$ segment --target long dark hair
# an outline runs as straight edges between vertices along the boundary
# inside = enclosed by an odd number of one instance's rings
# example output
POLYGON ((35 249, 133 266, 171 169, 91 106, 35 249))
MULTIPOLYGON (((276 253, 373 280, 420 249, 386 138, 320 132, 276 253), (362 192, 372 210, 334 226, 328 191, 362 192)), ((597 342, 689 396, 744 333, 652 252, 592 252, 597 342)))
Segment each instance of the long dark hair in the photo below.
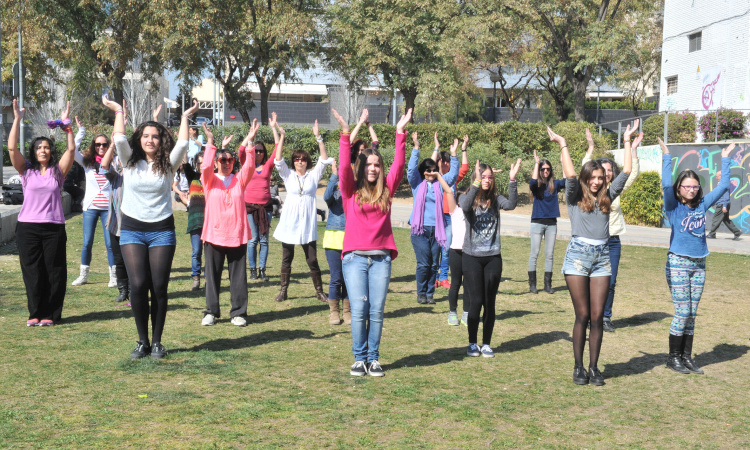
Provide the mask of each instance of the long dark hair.
POLYGON ((538 188, 547 183, 547 189, 550 194, 554 194, 554 175, 552 165, 550 161, 546 159, 540 159, 539 164, 539 175, 537 181, 538 188), (550 169, 548 178, 542 179, 542 168, 545 164, 549 166, 550 169))
POLYGON ((690 169, 681 171, 673 185, 673 190, 675 197, 679 202, 683 203, 692 208, 697 207, 703 196, 702 185, 701 187, 700 179, 696 172, 690 169), (680 193, 680 186, 686 178, 697 180, 699 187, 697 194, 692 200, 688 200, 682 197, 680 193))
POLYGON ((202 169, 201 165, 198 160, 199 158, 203 158, 205 153, 203 152, 205 151, 199 151, 193 158, 192 167, 193 165, 193 170, 198 173, 202 173, 202 169))
MULTIPOLYGON (((620 171, 620 170, 617 164, 611 158, 605 157, 601 157, 603 158, 598 158, 596 161, 600 163, 601 165, 605 164, 609 164, 611 168, 612 172, 612 180, 613 180, 619 175, 620 171)), ((605 171, 605 182, 606 180, 606 169, 605 171)), ((606 184, 608 185, 612 182, 608 182, 606 184)))
POLYGON ((256 151, 258 149, 262 149, 263 155, 263 159, 259 161, 256 156, 256 158, 255 162, 256 166, 264 164, 267 161, 268 157, 267 150, 265 144, 261 141, 255 141, 253 145, 253 151, 256 151))
POLYGON ((40 144, 44 141, 48 142, 50 149, 50 157, 47 166, 49 168, 56 167, 59 161, 58 159, 57 150, 53 139, 45 137, 37 137, 32 140, 29 146, 29 161, 34 170, 41 170, 41 165, 37 159, 36 152, 40 144))
POLYGON ((159 147, 154 158, 153 171, 158 175, 167 175, 171 170, 171 164, 169 158, 169 154, 175 144, 174 139, 167 129, 162 124, 152 121, 147 121, 139 125, 134 132, 130 139, 130 146, 132 150, 132 155, 130 159, 126 164, 129 167, 134 167, 136 163, 142 160, 146 160, 146 154, 141 145, 140 140, 146 127, 153 127, 158 130, 160 141, 159 147))
POLYGON ((109 137, 104 134, 100 133, 95 135, 90 144, 88 148, 83 154, 83 165, 85 168, 91 166, 95 159, 96 154, 96 140, 100 137, 104 137, 107 141, 107 146, 110 145, 109 137))
POLYGON ((437 163, 431 158, 426 158, 419 164, 418 169, 421 179, 424 180, 425 178, 424 173, 427 169, 431 169, 431 171, 437 171, 438 169, 437 163))
MULTIPOLYGON (((498 212, 496 207, 497 191, 494 175, 494 172, 491 184, 489 190, 483 190, 480 185, 479 191, 474 200, 473 207, 476 208, 477 206, 492 209, 496 216, 498 212)), ((491 166, 484 164, 480 164, 479 169, 479 173, 474 172, 474 179, 478 179, 477 174, 481 178, 481 174, 488 170, 492 171, 491 166)))
POLYGON ((579 187, 578 200, 577 204, 580 209, 585 212, 592 212, 597 204, 599 210, 606 214, 610 213, 611 200, 607 194, 606 172, 599 161, 588 161, 583 167, 579 176, 579 187), (592 177, 595 170, 601 170, 604 177, 604 182, 598 192, 595 195, 589 190, 588 182, 592 177))

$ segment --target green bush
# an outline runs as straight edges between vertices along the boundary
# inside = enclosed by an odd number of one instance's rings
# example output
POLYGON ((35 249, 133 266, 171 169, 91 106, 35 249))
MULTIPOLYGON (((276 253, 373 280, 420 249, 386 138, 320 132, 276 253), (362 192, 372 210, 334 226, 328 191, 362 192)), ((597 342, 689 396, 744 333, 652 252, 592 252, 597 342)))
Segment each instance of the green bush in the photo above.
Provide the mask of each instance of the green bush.
MULTIPOLYGON (((745 129, 745 125, 748 118, 740 111, 721 108, 718 112, 719 119, 718 134, 718 140, 741 139, 746 136, 745 129)), ((699 129, 702 135, 704 141, 713 141, 717 136, 716 131, 716 112, 704 114, 699 121, 699 129)))
POLYGON ((632 185, 622 194, 621 203, 621 207, 626 223, 631 224, 651 226, 660 226, 662 221, 662 205, 663 205, 660 174, 654 171, 640 173, 632 185))
MULTIPOLYGON (((628 110, 632 110, 632 105, 629 101, 613 100, 607 101, 600 101, 599 106, 600 109, 609 109, 628 110)), ((638 111, 649 110, 656 110, 656 102, 642 101, 638 106, 638 111)), ((585 109, 596 109, 597 107, 596 100, 586 100, 585 105, 585 109)))
MULTIPOLYGON (((668 114, 668 143, 691 143, 696 141, 696 115, 688 112, 677 112, 668 114)), ((664 118, 664 114, 659 114, 648 117, 643 124, 644 139, 642 145, 654 145, 658 143, 657 138, 663 138, 664 118)))

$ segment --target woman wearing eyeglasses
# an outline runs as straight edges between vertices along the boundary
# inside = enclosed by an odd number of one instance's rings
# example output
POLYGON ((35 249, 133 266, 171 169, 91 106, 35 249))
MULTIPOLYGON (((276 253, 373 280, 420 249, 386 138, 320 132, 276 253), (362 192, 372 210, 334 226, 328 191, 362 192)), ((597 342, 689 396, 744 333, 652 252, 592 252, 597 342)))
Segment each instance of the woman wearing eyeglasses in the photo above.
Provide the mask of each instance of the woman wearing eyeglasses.
MULTIPOLYGON (((231 323, 236 326, 245 326, 248 299, 246 265, 247 243, 250 239, 251 233, 246 214, 244 195, 247 186, 253 175, 255 154, 250 154, 247 161, 238 174, 234 173, 235 157, 231 152, 223 149, 218 152, 215 146, 213 133, 203 124, 204 134, 208 137, 201 172, 201 177, 205 198, 204 222, 201 236, 205 244, 204 250, 206 265, 205 270, 206 308, 202 322, 204 326, 215 325, 215 319, 220 317, 219 294, 221 276, 225 260, 228 262, 230 285, 231 308, 230 313, 231 323), (216 167, 216 174, 212 169, 216 167)), ((253 138, 259 127, 255 122, 250 130, 253 138)))
POLYGON ((101 161, 110 144, 109 138, 103 134, 97 134, 92 140, 87 150, 81 152, 77 150, 85 131, 76 118, 79 129, 76 139, 75 161, 84 168, 86 181, 85 195, 82 203, 83 213, 83 242, 81 253, 79 277, 72 282, 72 286, 79 286, 88 283, 94 237, 96 230, 97 221, 101 222, 104 233, 104 240, 108 261, 109 287, 116 287, 117 283, 115 261, 112 251, 109 233, 106 227, 111 186, 105 175, 99 173, 101 161))
MULTIPOLYGON (((252 234, 252 239, 248 242, 247 257, 251 280, 260 278, 264 283, 269 280, 266 274, 266 265, 269 247, 268 241, 273 208, 270 191, 271 178, 274 165, 275 153, 269 157, 264 143, 260 141, 254 141, 257 121, 254 119, 248 135, 243 141, 238 150, 240 162, 244 167, 248 153, 253 152, 255 164, 254 173, 245 191, 244 197, 246 205, 247 218, 252 234), (249 144, 253 146, 248 149, 249 144)), ((280 137, 274 128, 275 147, 273 152, 279 152, 283 144, 283 133, 280 137)))
MULTIPOLYGON (((418 164, 419 158, 419 143, 417 133, 413 132, 412 137, 414 146, 407 167, 407 177, 413 193, 413 210, 410 218, 411 230, 411 240, 417 261, 416 272, 417 294, 417 303, 422 304, 435 304, 434 296, 435 284, 438 272, 441 249, 449 245, 443 208, 443 195, 437 176, 439 170, 437 162, 431 158, 427 158, 418 164)), ((444 176, 445 181, 450 185, 454 184, 458 175, 458 163, 454 148, 449 171, 444 176)))
POLYGON ((704 197, 698 174, 690 169, 682 170, 673 185, 672 158, 667 147, 662 140, 657 139, 663 152, 662 185, 665 211, 671 225, 670 245, 665 270, 667 282, 670 287, 675 313, 670 326, 669 341, 669 354, 666 365, 670 369, 683 374, 704 372, 691 358, 697 310, 702 294, 706 275, 706 258, 709 253, 706 241, 706 212, 730 187, 730 168, 732 160, 729 156, 735 147, 734 142, 721 151, 721 179, 717 186, 704 197))
MULTIPOLYGON (((275 299, 278 303, 286 299, 295 245, 301 245, 303 249, 318 300, 328 304, 328 297, 324 292, 321 274, 317 258, 317 245, 318 235, 317 230, 316 191, 326 165, 330 165, 333 160, 328 158, 322 136, 318 135, 316 126, 314 130, 320 153, 317 164, 313 167, 309 153, 303 150, 297 150, 292 154, 293 170, 290 170, 283 158, 281 145, 275 155, 275 165, 284 183, 287 194, 279 221, 274 233, 274 238, 282 242, 283 251, 281 273, 281 291, 275 299)), ((275 132, 285 133, 283 128, 278 124, 276 114, 272 112, 272 119, 269 124, 275 132)))

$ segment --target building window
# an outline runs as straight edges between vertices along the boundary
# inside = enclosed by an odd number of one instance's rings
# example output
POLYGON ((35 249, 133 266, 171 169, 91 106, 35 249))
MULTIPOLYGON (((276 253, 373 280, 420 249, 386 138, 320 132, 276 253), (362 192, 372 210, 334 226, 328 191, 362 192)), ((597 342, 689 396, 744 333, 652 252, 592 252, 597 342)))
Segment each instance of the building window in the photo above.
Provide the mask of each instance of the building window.
POLYGON ((677 75, 672 77, 668 77, 666 78, 667 84, 667 96, 677 93, 678 87, 678 79, 677 75))
POLYGON ((699 33, 695 33, 688 36, 689 42, 689 52, 693 52, 701 50, 702 32, 697 32, 699 33))

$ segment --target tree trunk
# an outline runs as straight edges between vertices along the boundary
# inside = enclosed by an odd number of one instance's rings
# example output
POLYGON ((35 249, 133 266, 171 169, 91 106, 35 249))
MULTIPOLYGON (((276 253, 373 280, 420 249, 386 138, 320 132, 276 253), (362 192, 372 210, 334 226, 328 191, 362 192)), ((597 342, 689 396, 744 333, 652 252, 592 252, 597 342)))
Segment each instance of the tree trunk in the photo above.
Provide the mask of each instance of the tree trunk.
POLYGON ((401 92, 404 97, 405 104, 405 108, 404 113, 410 109, 414 109, 415 105, 415 101, 417 94, 417 89, 408 89, 406 90, 402 90, 401 92))
POLYGON ((247 123, 251 122, 251 121, 248 110, 244 108, 239 108, 238 111, 242 118, 243 122, 247 123))
POLYGON ((261 110, 260 115, 262 125, 268 125, 269 121, 268 103, 268 99, 270 94, 270 88, 267 88, 264 83, 260 82, 258 84, 260 92, 261 102, 261 110))
POLYGON ((570 77, 573 87, 575 120, 586 122, 585 111, 586 94, 592 71, 590 68, 586 67, 583 71, 574 73, 572 77, 570 77))

